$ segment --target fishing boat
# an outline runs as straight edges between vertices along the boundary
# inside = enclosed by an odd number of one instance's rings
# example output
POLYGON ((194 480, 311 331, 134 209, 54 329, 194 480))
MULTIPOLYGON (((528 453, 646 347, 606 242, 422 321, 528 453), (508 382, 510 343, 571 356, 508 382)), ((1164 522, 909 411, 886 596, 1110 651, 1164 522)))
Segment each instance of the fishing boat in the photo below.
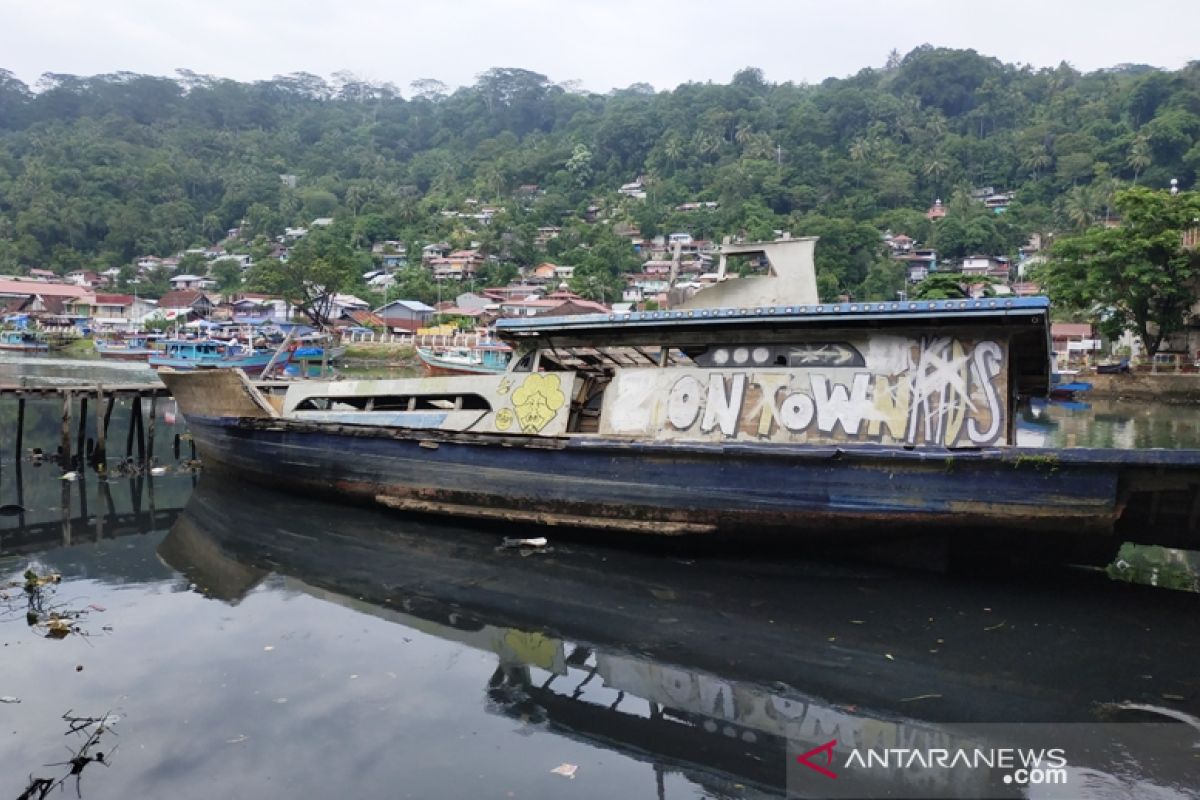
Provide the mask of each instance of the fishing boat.
POLYGON ((456 347, 437 349, 420 347, 416 348, 417 355, 426 371, 431 376, 462 375, 484 375, 504 373, 513 354, 512 347, 499 342, 489 341, 480 343, 474 347, 456 347))
POLYGON ((143 335, 109 339, 98 339, 94 340, 94 346, 100 358, 112 360, 131 361, 146 361, 154 354, 161 351, 153 346, 153 341, 150 337, 143 335))
POLYGON ((186 417, 206 467, 296 491, 377 504, 409 512, 651 534, 713 533, 827 537, 837 530, 875 536, 942 530, 958 537, 973 529, 1108 535, 1133 526, 1172 539, 1196 538, 1200 509, 1200 451, 1049 449, 1015 447, 1018 396, 1045 396, 1049 387, 1049 300, 1039 297, 824 304, 818 299, 812 257, 814 238, 784 240, 722 246, 718 284, 672 310, 501 320, 496 333, 516 351, 505 372, 492 375, 297 383, 276 396, 263 393, 236 370, 162 375, 186 417), (729 254, 758 254, 770 263, 770 274, 735 278, 724 270, 729 254))
POLYGON ((164 342, 163 350, 151 355, 148 360, 151 367, 158 369, 168 368, 174 371, 201 371, 237 369, 246 374, 259 374, 274 360, 279 365, 286 364, 291 356, 291 351, 286 351, 277 358, 275 351, 255 349, 212 340, 170 339, 164 342))
POLYGON ((45 338, 34 332, 26 330, 7 330, 0 332, 0 350, 5 351, 30 352, 48 352, 50 348, 45 338))

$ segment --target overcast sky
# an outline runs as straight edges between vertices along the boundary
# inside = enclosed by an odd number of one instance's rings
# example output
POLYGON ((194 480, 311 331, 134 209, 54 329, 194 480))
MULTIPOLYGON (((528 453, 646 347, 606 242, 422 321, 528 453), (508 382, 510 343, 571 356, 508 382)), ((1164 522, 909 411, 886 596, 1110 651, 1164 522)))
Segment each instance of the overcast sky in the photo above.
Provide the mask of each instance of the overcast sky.
POLYGON ((433 77, 454 86, 472 82, 476 74, 492 66, 523 67, 597 92, 645 81, 662 90, 687 81, 726 81, 741 66, 760 66, 770 81, 814 82, 883 64, 891 48, 904 53, 922 43, 967 48, 1008 61, 1051 67, 1065 60, 1083 71, 1130 61, 1174 68, 1200 57, 1200 2, 1194 0, 676 0, 293 0, 269 3, 251 0, 0 0, 0 65, 33 86, 42 72, 93 74, 124 70, 170 76, 177 67, 247 81, 302 70, 326 76, 344 68, 373 81, 392 82, 406 93, 410 80, 433 77))

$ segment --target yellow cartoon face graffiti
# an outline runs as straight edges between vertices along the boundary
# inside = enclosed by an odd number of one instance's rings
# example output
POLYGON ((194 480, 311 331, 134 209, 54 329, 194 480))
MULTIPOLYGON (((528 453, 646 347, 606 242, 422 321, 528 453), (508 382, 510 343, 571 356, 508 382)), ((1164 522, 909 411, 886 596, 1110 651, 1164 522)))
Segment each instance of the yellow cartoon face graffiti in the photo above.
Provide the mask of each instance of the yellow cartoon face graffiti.
POLYGON ((567 398, 561 388, 559 376, 555 374, 543 374, 535 373, 529 375, 512 395, 512 403, 522 432, 528 434, 538 433, 553 420, 556 414, 565 404, 567 398))

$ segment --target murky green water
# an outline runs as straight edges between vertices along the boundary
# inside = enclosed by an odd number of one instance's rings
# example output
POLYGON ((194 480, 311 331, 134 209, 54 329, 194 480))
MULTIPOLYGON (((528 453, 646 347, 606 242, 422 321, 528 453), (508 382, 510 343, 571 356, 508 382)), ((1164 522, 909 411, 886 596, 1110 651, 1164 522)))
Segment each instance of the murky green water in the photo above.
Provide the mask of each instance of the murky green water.
MULTIPOLYGON (((1076 723, 1171 721, 1200 741, 1200 639, 1195 634, 1200 595, 1114 582, 1102 573, 1069 570, 1013 575, 935 574, 809 561, 703 556, 671 549, 620 550, 555 535, 543 552, 503 548, 501 532, 313 501, 193 473, 174 454, 174 434, 187 431, 160 418, 154 454, 166 472, 121 474, 126 414, 114 413, 109 474, 62 482, 58 466, 14 461, 10 439, 0 439, 0 504, 22 503, 0 519, 0 697, 20 702, 0 702, 0 798, 20 796, 32 777, 56 780, 98 724, 71 735, 63 716, 107 718, 101 735, 81 773, 82 798, 407 797, 765 798, 786 796, 789 753, 839 741, 946 741, 963 722, 1076 723), (31 626, 23 572, 63 577, 41 590, 42 613, 31 626), (68 632, 52 637, 51 613, 67 621, 68 632)), ((1198 410, 1094 403, 1092 409, 1048 408, 1041 428, 1055 445, 1196 446, 1198 410)), ((1182 778, 1161 754, 1134 750, 1073 752, 1071 797, 1199 797, 1200 761, 1182 778)), ((60 406, 30 401, 26 446, 55 445, 60 406)), ((838 784, 875 797, 914 788, 898 774, 882 784, 838 784)), ((929 796, 982 790, 984 775, 970 775, 965 784, 923 786, 929 796)), ((0 427, 12 421, 11 399, 0 401, 0 427)), ((72 796, 72 778, 48 797, 72 796)), ((1048 796, 1043 790, 1013 790, 1012 796, 1048 796)), ((39 365, 0 366, 26 375, 39 365)))

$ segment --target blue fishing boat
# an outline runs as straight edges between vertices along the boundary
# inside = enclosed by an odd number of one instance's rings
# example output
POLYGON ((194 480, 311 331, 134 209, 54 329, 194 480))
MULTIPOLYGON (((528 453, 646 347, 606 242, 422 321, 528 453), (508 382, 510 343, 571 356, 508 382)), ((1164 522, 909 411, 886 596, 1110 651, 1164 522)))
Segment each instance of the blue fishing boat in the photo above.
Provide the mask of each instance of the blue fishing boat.
POLYGON ((820 303, 812 263, 813 238, 722 246, 722 254, 762 253, 771 264, 771 274, 722 281, 673 310, 500 320, 497 334, 516 351, 504 373, 393 380, 308 381, 288 386, 283 397, 267 397, 235 370, 162 376, 186 417, 207 468, 286 488, 427 514, 654 534, 712 533, 826 537, 854 533, 876 537, 985 530, 1106 540, 1143 531, 1180 541, 1200 536, 1200 451, 1136 451, 1015 447, 1018 397, 1047 395, 1049 388, 1049 300, 1035 298, 849 303, 820 303))
POLYGON ((50 349, 49 344, 45 339, 34 332, 26 330, 8 330, 0 332, 0 350, 6 351, 29 352, 46 352, 50 349))
MULTIPOLYGON (((165 341, 162 352, 149 356, 149 365, 156 369, 168 368, 175 371, 218 370, 237 368, 248 374, 259 374, 275 357, 275 352, 255 349, 212 340, 171 339, 165 341)), ((286 364, 291 356, 291 351, 280 354, 275 360, 278 365, 286 364)))

